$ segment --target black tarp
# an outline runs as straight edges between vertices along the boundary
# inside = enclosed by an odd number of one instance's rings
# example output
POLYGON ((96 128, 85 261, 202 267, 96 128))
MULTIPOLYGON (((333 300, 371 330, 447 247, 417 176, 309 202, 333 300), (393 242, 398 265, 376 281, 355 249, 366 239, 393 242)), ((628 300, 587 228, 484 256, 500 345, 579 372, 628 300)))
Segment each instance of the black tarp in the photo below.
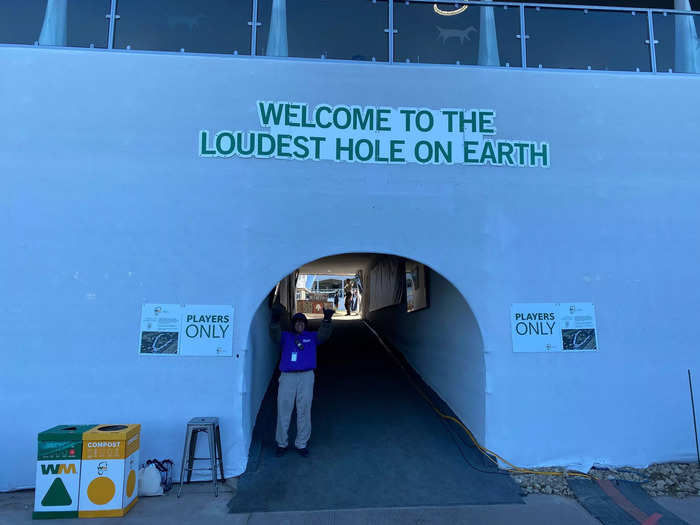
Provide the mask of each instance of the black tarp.
MULTIPOLYGON (((522 503, 519 487, 460 434, 455 425, 440 418, 410 384, 408 377, 360 321, 336 323, 332 340, 320 347, 312 416, 313 431, 309 446, 310 456, 304 459, 291 450, 281 458, 275 457, 274 429, 275 423, 276 376, 272 382, 264 400, 255 427, 248 470, 239 480, 237 493, 229 505, 231 512, 276 511, 479 504, 522 503)), ((295 429, 293 423, 289 435, 293 439, 295 429)), ((430 392, 436 403, 438 396, 430 392)), ((440 410, 450 410, 442 404, 440 410)))

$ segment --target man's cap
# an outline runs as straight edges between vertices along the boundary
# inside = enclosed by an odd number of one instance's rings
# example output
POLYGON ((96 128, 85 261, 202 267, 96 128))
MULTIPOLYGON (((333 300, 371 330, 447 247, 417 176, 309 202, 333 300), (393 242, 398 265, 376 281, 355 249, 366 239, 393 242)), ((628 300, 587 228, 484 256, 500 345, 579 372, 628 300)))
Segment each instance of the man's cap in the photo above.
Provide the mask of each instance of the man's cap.
POLYGON ((305 324, 305 329, 308 325, 308 321, 306 316, 302 313, 296 313, 292 318, 292 327, 297 321, 301 321, 305 324))

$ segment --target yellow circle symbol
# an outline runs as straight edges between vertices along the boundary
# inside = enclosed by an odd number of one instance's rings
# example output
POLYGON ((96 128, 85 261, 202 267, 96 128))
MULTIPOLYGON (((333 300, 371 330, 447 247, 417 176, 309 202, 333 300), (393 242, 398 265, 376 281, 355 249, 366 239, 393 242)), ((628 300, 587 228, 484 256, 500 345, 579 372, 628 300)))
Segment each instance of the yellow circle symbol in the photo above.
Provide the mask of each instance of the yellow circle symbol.
POLYGON ((126 490, 127 497, 130 498, 132 495, 134 491, 136 484, 136 474, 134 470, 131 470, 129 474, 127 479, 126 490))
POLYGON ((111 501, 115 494, 116 490, 114 482, 110 479, 106 477, 99 477, 91 481, 87 489, 87 494, 90 501, 96 505, 104 505, 111 501))

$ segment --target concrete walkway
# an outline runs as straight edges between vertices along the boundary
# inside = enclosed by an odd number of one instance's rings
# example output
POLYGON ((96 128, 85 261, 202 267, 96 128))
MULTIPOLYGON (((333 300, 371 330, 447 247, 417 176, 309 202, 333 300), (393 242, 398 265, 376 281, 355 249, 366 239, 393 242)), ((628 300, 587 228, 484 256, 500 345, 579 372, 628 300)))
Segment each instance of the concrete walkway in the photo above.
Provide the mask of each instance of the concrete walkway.
MULTIPOLYGON (((526 498, 526 504, 470 506, 427 508, 360 509, 344 510, 239 514, 228 514, 227 503, 231 495, 223 492, 217 499, 203 486, 188 486, 180 500, 173 494, 161 497, 140 499, 128 515, 121 519, 110 518, 89 520, 91 524, 112 524, 119 522, 136 525, 197 524, 265 525, 380 524, 390 525, 448 523, 455 525, 464 523, 478 524, 547 523, 558 523, 572 525, 585 525, 599 523, 573 500, 555 496, 531 496, 526 498)), ((33 490, 20 492, 0 494, 0 525, 15 525, 37 523, 31 519, 33 504, 33 490)), ((85 523, 85 520, 61 520, 60 524, 85 523)))
MULTIPOLYGON (((592 517, 573 499, 556 496, 532 495, 525 497, 525 504, 501 505, 476 505, 426 508, 426 507, 266 513, 228 514, 227 503, 231 496, 229 492, 221 491, 218 498, 212 497, 210 484, 193 484, 185 487, 182 498, 178 499, 174 493, 154 498, 142 498, 125 518, 111 518, 86 520, 60 520, 61 524, 84 524, 105 525, 119 523, 134 525, 168 525, 173 524, 218 525, 341 525, 346 524, 377 525, 446 524, 454 525, 469 524, 510 525, 514 523, 521 525, 538 525, 547 523, 567 525, 594 525, 600 523, 592 517)), ((0 525, 16 525, 38 523, 31 518, 34 496, 33 490, 0 494, 0 525)), ((681 499, 662 497, 655 500, 692 525, 700 525, 700 497, 681 499)))

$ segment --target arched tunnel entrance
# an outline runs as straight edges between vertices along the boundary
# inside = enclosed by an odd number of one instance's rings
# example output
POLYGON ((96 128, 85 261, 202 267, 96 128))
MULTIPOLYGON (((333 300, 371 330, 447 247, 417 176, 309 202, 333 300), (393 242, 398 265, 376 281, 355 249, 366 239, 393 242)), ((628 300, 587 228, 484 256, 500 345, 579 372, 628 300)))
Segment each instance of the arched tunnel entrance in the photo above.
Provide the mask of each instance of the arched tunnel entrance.
POLYGON ((485 375, 482 337, 476 318, 462 295, 448 279, 425 264, 391 254, 369 253, 345 253, 322 258, 303 264, 280 281, 261 302, 251 322, 245 375, 249 414, 243 414, 251 439, 248 468, 239 481, 238 493, 231 503, 233 512, 401 506, 478 504, 520 502, 519 492, 514 482, 478 449, 459 425, 444 414, 459 419, 481 443, 485 432, 485 375), (281 329, 291 330, 289 317, 300 310, 309 317, 311 331, 319 328, 324 308, 336 309, 331 338, 318 348, 308 457, 302 457, 294 451, 295 416, 290 427, 290 448, 284 456, 276 457, 275 432, 280 349, 268 336, 272 304, 278 302, 285 307, 281 329))

